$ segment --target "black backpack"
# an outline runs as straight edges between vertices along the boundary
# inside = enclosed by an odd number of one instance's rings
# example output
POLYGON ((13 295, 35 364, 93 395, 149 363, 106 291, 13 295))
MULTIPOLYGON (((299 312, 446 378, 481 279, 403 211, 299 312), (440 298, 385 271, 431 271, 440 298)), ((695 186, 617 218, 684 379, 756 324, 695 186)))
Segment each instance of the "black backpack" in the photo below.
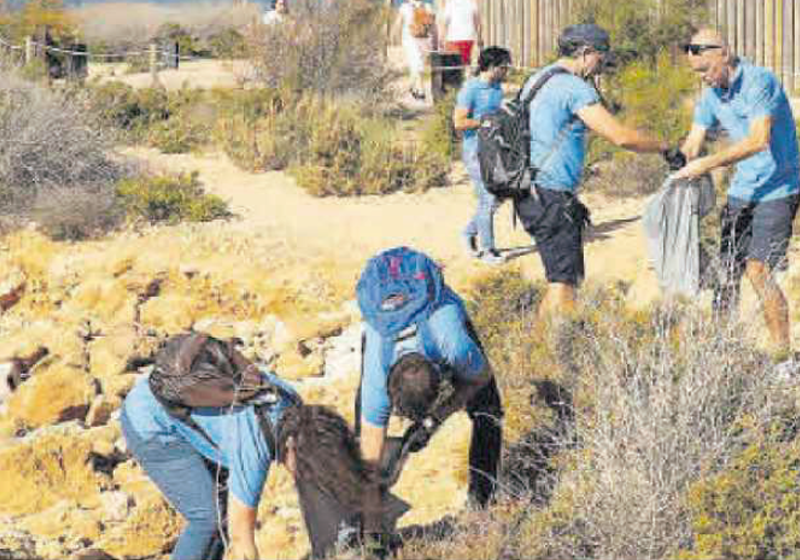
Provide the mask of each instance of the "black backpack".
POLYGON ((500 199, 508 198, 519 199, 526 195, 534 178, 529 162, 530 152, 529 105, 544 84, 554 75, 569 72, 564 68, 555 66, 542 73, 525 97, 521 98, 524 86, 514 99, 505 103, 498 109, 482 117, 481 126, 477 129, 478 147, 478 157, 482 179, 487 190, 500 199))
POLYGON ((200 331, 172 336, 153 358, 154 368, 149 377, 149 385, 152 393, 170 415, 193 428, 215 447, 217 447, 205 431, 189 416, 195 407, 226 407, 251 403, 255 406, 256 414, 271 452, 275 456, 276 451, 274 430, 266 413, 270 406, 285 398, 294 404, 300 404, 299 398, 294 394, 271 382, 262 375, 257 365, 245 358, 235 347, 235 341, 222 341, 200 331))

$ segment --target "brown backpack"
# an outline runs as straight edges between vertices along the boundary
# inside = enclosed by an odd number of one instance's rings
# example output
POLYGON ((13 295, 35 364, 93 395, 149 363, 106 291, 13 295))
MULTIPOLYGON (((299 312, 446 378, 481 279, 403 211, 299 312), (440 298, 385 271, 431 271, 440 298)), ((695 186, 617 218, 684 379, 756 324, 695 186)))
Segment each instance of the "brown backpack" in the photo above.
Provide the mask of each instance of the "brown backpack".
POLYGON ((423 6, 413 7, 413 14, 409 29, 412 36, 416 38, 426 38, 430 36, 434 21, 434 16, 423 6))
POLYGON ((213 445, 214 443, 201 427, 189 416, 195 407, 226 407, 251 403, 255 404, 258 418, 270 448, 274 450, 274 436, 262 409, 276 403, 283 398, 287 398, 295 404, 299 404, 295 396, 262 376, 257 365, 245 358, 235 347, 234 341, 222 341, 202 332, 192 332, 173 336, 154 356, 154 367, 149 377, 149 385, 153 394, 170 415, 192 427, 213 445))

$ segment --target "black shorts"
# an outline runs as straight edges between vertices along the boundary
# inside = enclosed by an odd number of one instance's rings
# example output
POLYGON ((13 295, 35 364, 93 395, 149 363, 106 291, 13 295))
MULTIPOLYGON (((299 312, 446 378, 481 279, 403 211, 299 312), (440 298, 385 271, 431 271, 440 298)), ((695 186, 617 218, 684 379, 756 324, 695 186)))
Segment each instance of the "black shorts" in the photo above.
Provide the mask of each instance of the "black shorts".
POLYGON ((723 266, 728 270, 742 273, 746 260, 756 260, 767 264, 770 269, 785 267, 787 250, 792 233, 792 224, 800 202, 800 196, 793 195, 779 199, 752 203, 730 197, 722 209, 720 216, 721 229, 720 254, 723 266))
POLYGON ((516 207, 518 216, 526 231, 534 238, 545 269, 546 278, 549 283, 562 283, 576 286, 580 284, 584 277, 583 230, 588 221, 589 212, 575 195, 566 191, 559 191, 537 187, 536 192, 539 196, 529 196, 517 202, 516 207))

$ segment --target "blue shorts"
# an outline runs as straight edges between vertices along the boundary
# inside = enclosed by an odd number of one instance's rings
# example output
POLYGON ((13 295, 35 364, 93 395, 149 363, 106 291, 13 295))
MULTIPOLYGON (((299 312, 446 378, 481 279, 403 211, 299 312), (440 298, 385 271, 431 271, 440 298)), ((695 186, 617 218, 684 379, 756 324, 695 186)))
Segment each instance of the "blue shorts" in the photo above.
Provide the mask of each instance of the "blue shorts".
POLYGON ((743 268, 747 260, 755 260, 767 264, 770 269, 780 268, 786 265, 786 255, 792 232, 792 226, 800 201, 800 195, 793 195, 778 199, 759 202, 751 202, 730 197, 721 211, 720 218, 721 228, 720 255, 723 265, 731 270, 743 268))

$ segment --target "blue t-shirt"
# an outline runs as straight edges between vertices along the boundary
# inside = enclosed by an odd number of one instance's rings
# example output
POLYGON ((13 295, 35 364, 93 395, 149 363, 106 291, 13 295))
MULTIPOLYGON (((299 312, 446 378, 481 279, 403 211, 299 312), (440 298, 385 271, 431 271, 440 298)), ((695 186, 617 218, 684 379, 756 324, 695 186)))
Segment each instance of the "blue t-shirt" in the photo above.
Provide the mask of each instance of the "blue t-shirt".
MULTIPOLYGON (((537 93, 530 105, 530 120, 531 142, 530 157, 531 165, 539 170, 536 182, 539 186, 553 190, 576 191, 580 183, 585 163, 587 126, 576 116, 582 108, 601 102, 598 92, 584 80, 570 73, 561 73, 551 77, 537 93)), ((553 65, 542 69, 531 77, 524 86, 522 96, 526 95, 541 74, 553 65)))
POLYGON ((694 123, 707 129, 719 124, 726 130, 735 143, 749 136, 751 121, 767 116, 772 118, 770 145, 768 149, 755 154, 737 163, 735 173, 728 191, 728 196, 748 201, 774 200, 797 193, 800 186, 800 165, 795 125, 790 105, 782 85, 771 71, 740 59, 729 89, 706 88, 695 108, 694 123))
MULTIPOLYGON (((499 82, 490 83, 476 77, 469 80, 464 84, 457 95, 456 108, 468 110, 468 118, 479 120, 485 115, 499 108, 503 99, 503 92, 499 82)), ((476 151, 477 147, 477 131, 473 129, 463 130, 463 141, 462 148, 464 152, 476 151)))
MULTIPOLYGON (((198 408, 193 410, 191 417, 208 435, 218 448, 214 447, 196 430, 169 415, 151 392, 146 376, 137 382, 126 398, 123 408, 131 426, 143 440, 157 439, 165 444, 180 439, 186 440, 203 456, 229 470, 229 489, 242 502, 252 508, 257 506, 273 458, 261 428, 253 406, 240 406, 232 408, 198 408)), ((284 410, 291 404, 287 398, 272 406, 270 410, 270 420, 277 425, 284 410)), ((262 372, 272 382, 280 385, 296 396, 294 389, 272 373, 262 372)))
POLYGON ((395 343, 391 348, 391 355, 384 355, 384 345, 380 334, 365 323, 365 335, 364 372, 361 389, 362 399, 362 415, 371 425, 383 427, 387 425, 391 411, 387 385, 389 370, 392 364, 403 355, 412 352, 420 353, 436 364, 446 365, 453 370, 455 376, 462 379, 470 379, 480 376, 486 369, 487 363, 476 341, 470 336, 466 326, 468 318, 461 299, 447 287, 441 306, 433 312, 427 322, 417 330, 415 335, 395 343))

